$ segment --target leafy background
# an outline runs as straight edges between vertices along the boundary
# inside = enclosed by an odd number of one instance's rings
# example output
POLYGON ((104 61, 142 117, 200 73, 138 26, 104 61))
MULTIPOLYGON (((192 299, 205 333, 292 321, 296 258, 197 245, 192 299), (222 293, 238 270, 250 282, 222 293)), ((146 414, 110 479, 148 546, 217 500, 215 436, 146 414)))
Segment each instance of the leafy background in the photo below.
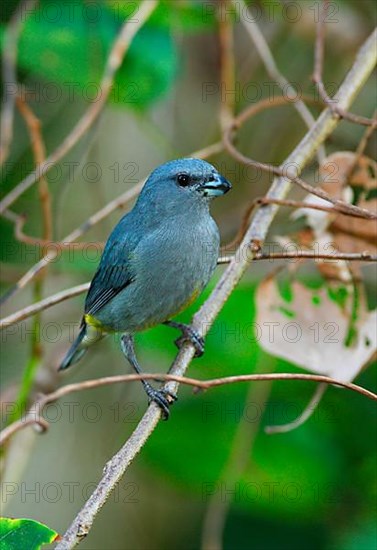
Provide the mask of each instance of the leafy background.
MULTIPOLYGON (((263 432, 264 426, 292 421, 309 400, 315 386, 300 382, 278 382, 269 387, 264 383, 255 388, 250 405, 247 385, 229 386, 194 395, 189 388, 183 388, 168 423, 161 423, 99 517, 82 548, 198 548, 210 489, 230 503, 224 538, 224 548, 288 549, 345 550, 376 548, 376 408, 372 402, 353 393, 329 388, 313 418, 293 433, 269 436, 263 432), (221 482, 221 474, 230 455, 236 430, 241 420, 256 437, 238 486, 221 482), (230 492, 240 487, 234 498, 230 492)), ((64 160, 81 163, 72 178, 65 163, 47 177, 53 197, 54 237, 59 239, 161 162, 199 149, 219 138, 218 114, 221 92, 205 96, 206 85, 219 84, 219 51, 216 17, 204 15, 202 2, 165 2, 161 5, 136 38, 118 74, 115 89, 100 121, 64 160), (82 168, 91 161, 101 167, 101 176, 92 180, 82 168), (114 177, 115 162, 119 167, 119 178, 114 177)), ((62 533, 93 488, 107 459, 114 454, 131 432, 145 409, 145 397, 138 385, 103 388, 71 396, 47 409, 52 428, 42 437, 25 431, 15 438, 3 459, 3 513, 9 517, 31 517, 62 533)), ((89 95, 95 93, 111 43, 125 17, 132 17, 133 2, 102 2, 98 14, 92 4, 78 2, 72 18, 69 3, 62 3, 60 16, 52 22, 56 2, 41 1, 41 18, 31 17, 26 21, 19 48, 19 80, 36 95, 27 97, 30 105, 42 122, 44 139, 51 153, 87 108, 89 95), (78 85, 72 99, 68 83, 78 85)), ((272 265, 254 265, 225 306, 208 337, 205 356, 192 364, 189 375, 208 378, 237 373, 299 371, 298 367, 266 354, 244 329, 255 320, 255 295, 258 282, 272 269, 272 265)), ((261 10, 260 23, 283 73, 306 93, 314 93, 311 81, 314 33, 313 15, 307 2, 299 2, 303 14, 299 22, 290 23, 273 4, 265 1, 253 3, 261 10)), ((337 24, 329 25, 325 75, 328 83, 340 83, 358 47, 374 25, 377 10, 370 0, 338 2, 337 24)), ((245 126, 239 137, 238 148, 255 158, 279 164, 303 135, 304 127, 289 106, 265 112, 245 126)), ((266 190, 269 179, 263 175, 251 184, 248 174, 224 152, 210 159, 234 184, 233 192, 213 206, 225 242, 234 236, 246 203, 266 190)), ((81 315, 82 296, 44 312, 42 328, 44 360, 37 377, 38 386, 45 390, 57 384, 55 369, 68 345, 68 323, 75 324, 81 315), (52 325, 59 327, 57 339, 48 330, 52 325)), ((2 401, 7 403, 15 393, 31 348, 30 321, 3 336, 2 401)), ((237 80, 240 84, 237 112, 251 102, 245 91, 249 83, 258 83, 260 98, 269 96, 268 77, 238 22, 235 45, 237 80)), ((67 383, 127 371, 116 341, 109 339, 97 346, 86 360, 64 376, 67 383)), ((0 219, 3 291, 37 260, 37 250, 14 241, 12 223, 0 219)), ((64 253, 50 268, 45 290, 46 295, 90 279, 99 257, 64 253)), ((175 355, 174 332, 164 326, 140 334, 137 341, 141 361, 147 370, 165 371, 175 355)), ((15 139, 2 180, 2 192, 9 191, 34 165, 23 120, 16 115, 15 139)), ((40 236, 42 226, 35 186, 16 203, 15 211, 27 214, 26 233, 40 236)), ((364 129, 343 121, 328 144, 328 151, 355 150, 364 129)), ((354 111, 372 113, 375 81, 369 81, 356 101, 354 111)), ((88 233, 86 240, 104 240, 119 217, 118 211, 88 233)), ((31 289, 24 289, 3 312, 14 311, 32 300, 31 289)), ((360 374, 357 383, 376 390, 375 365, 360 374)), ((17 1, 2 3, 1 40, 17 1)), ((283 234, 293 229, 285 210, 275 222, 274 233, 283 234)), ((372 288, 375 272, 365 269, 366 285, 372 288)), ((187 321, 209 291, 182 318, 187 321)), ((367 152, 371 156, 376 141, 373 137, 367 152)), ((212 286, 223 270, 219 267, 212 286)))

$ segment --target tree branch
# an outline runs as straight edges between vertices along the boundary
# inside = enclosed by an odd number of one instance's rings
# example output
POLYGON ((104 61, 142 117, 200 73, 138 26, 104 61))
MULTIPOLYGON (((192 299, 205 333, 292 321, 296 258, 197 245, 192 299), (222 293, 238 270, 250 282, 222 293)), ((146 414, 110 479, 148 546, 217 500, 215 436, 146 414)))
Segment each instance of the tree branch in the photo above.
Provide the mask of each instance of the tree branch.
MULTIPOLYGON (((232 376, 206 380, 202 380, 178 375, 157 373, 147 374, 129 374, 106 377, 69 384, 39 398, 24 417, 11 424, 0 432, 0 445, 4 444, 12 435, 21 429, 34 423, 46 430, 50 424, 42 417, 42 412, 47 405, 67 395, 81 391, 115 384, 132 382, 142 380, 165 381, 192 386, 197 389, 206 390, 216 387, 237 383, 255 382, 259 381, 298 380, 314 382, 337 386, 356 392, 372 400, 377 401, 377 394, 356 384, 340 381, 323 375, 286 373, 269 373, 232 376)), ((155 408, 155 404, 151 403, 150 408, 155 408)), ((142 420, 145 421, 145 414, 142 420)))
MULTIPOLYGON (((33 151, 36 168, 45 162, 46 154, 46 150, 41 131, 41 125, 40 120, 36 117, 31 109, 27 104, 25 100, 18 95, 16 99, 17 106, 25 121, 30 135, 31 147, 33 151)), ((53 226, 52 223, 52 210, 51 197, 47 180, 44 174, 39 179, 38 191, 41 207, 43 223, 43 238, 47 241, 52 239, 53 226)))
MULTIPOLYGON (((231 21, 227 14, 228 4, 230 4, 229 0, 221 0, 218 4, 219 43, 220 57, 220 82, 226 91, 235 90, 235 72, 234 47, 233 26, 231 21)), ((222 132, 227 128, 230 122, 234 118, 235 110, 235 95, 231 93, 226 92, 224 96, 221 92, 220 101, 220 108, 219 119, 222 132)))
MULTIPOLYGON (((272 80, 276 82, 286 97, 290 95, 297 98, 299 94, 294 87, 279 70, 267 42, 262 33, 256 21, 257 19, 241 17, 240 5, 239 1, 233 0, 232 2, 238 15, 261 58, 268 74, 272 80)), ((309 129, 314 124, 315 120, 312 114, 302 99, 295 99, 292 102, 294 107, 301 117, 309 129)), ((318 148, 318 161, 320 165, 323 162, 326 156, 324 145, 318 148)), ((245 2, 243 2, 243 9, 247 9, 245 2)))
POLYGON ((328 386, 328 385, 322 382, 317 387, 314 393, 309 402, 300 416, 293 421, 287 424, 270 426, 266 426, 264 431, 268 434, 285 433, 292 431, 305 423, 312 415, 316 409, 320 402, 328 386))
MULTIPOLYGON (((334 205, 334 209, 342 213, 366 219, 377 219, 377 214, 339 199, 334 199, 322 189, 314 187, 297 176, 302 170, 300 165, 288 158, 282 166, 278 167, 268 164, 256 161, 242 154, 234 145, 232 140, 235 129, 239 130, 243 123, 251 116, 255 114, 257 105, 248 108, 235 119, 232 125, 224 132, 223 137, 224 145, 228 152, 237 160, 242 163, 262 170, 280 177, 281 180, 291 181, 309 193, 313 194, 334 205)), ((268 197, 271 201, 277 197, 268 197)), ((309 136, 309 132, 305 137, 309 136)))
MULTIPOLYGON (((256 253, 254 261, 265 260, 292 259, 293 260, 306 259, 340 261, 377 262, 377 256, 366 251, 359 253, 347 253, 337 252, 332 254, 320 253, 318 251, 306 250, 301 250, 297 252, 287 252, 283 251, 279 252, 266 253, 262 251, 256 253)), ((87 282, 77 286, 61 291, 38 302, 24 308, 0 320, 0 331, 30 317, 44 310, 54 306, 66 300, 86 292, 89 288, 91 282, 87 282)), ((235 255, 221 255, 218 260, 218 265, 229 264, 233 259, 235 255)), ((222 250, 225 251, 229 245, 225 245, 222 250)), ((84 243, 87 245, 91 243, 84 243)))
POLYGON ((356 115, 338 106, 336 98, 330 98, 326 91, 326 89, 322 79, 323 67, 325 32, 325 21, 329 0, 323 0, 319 12, 319 18, 317 24, 314 59, 314 70, 312 78, 313 81, 316 85, 319 93, 324 102, 332 111, 334 115, 360 125, 371 126, 374 128, 377 126, 377 120, 375 120, 356 115))
MULTIPOLYGON (((57 546, 57 550, 74 548, 88 533, 97 514, 104 504, 130 464, 154 430, 161 416, 161 411, 155 403, 151 403, 142 419, 128 440, 114 457, 106 465, 102 479, 90 497, 76 517, 57 546)), ((275 205, 268 205, 258 210, 240 246, 243 251, 253 242, 252 254, 248 255, 242 254, 238 262, 234 257, 210 296, 193 318, 193 327, 200 335, 205 336, 225 302, 239 281, 266 237, 268 230, 279 207, 275 205)), ((344 109, 348 107, 359 92, 375 66, 377 54, 375 47, 376 30, 360 48, 353 66, 346 77, 336 96, 339 106, 344 109)), ((331 109, 327 108, 289 156, 287 162, 296 164, 296 172, 300 173, 316 152, 318 148, 336 127, 338 121, 334 119, 331 109)), ((173 376, 183 376, 195 353, 193 345, 187 343, 180 351, 170 371, 173 376)), ((291 180, 286 177, 278 177, 273 183, 267 195, 269 199, 284 199, 291 188, 291 180)), ((175 393, 178 388, 178 380, 165 383, 166 390, 175 393)))

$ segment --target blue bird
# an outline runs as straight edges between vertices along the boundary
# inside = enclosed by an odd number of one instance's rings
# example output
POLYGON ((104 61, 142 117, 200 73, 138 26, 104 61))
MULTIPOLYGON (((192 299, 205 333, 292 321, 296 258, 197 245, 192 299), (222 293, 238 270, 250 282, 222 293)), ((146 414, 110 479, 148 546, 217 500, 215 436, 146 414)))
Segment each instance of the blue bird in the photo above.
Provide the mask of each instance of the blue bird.
MULTIPOLYGON (((218 228, 209 211, 209 204, 213 198, 227 193, 232 186, 210 163, 194 158, 185 158, 168 162, 155 169, 148 178, 132 210, 121 219, 110 235, 86 297, 84 312, 78 336, 62 362, 59 370, 63 370, 80 360, 89 347, 110 333, 123 333, 121 340, 122 351, 137 373, 142 372, 134 351, 134 333, 164 323, 182 331, 182 335, 176 342, 179 348, 188 339, 194 343, 197 357, 203 353, 204 342, 191 327, 170 319, 185 309, 197 298, 208 283, 217 264, 220 240, 218 228)), ((164 418, 168 418, 170 401, 175 397, 153 388, 147 381, 141 381, 150 401, 154 401, 161 407, 164 418)))

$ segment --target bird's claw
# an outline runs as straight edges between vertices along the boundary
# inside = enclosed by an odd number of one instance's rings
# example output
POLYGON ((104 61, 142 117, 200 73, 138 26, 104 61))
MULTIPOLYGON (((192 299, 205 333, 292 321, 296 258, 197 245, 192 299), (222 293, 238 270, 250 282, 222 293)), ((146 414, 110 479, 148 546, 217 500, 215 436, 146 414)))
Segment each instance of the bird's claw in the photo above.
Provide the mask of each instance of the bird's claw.
POLYGON ((150 386, 147 390, 148 400, 149 398, 149 403, 154 402, 158 405, 162 412, 162 416, 163 420, 168 420, 170 413, 170 405, 174 403, 177 399, 176 395, 168 390, 162 389, 157 390, 150 386))
POLYGON ((190 325, 186 325, 180 328, 182 334, 175 342, 176 345, 180 350, 184 343, 188 342, 192 343, 195 349, 195 353, 194 357, 201 357, 204 353, 204 340, 190 325))

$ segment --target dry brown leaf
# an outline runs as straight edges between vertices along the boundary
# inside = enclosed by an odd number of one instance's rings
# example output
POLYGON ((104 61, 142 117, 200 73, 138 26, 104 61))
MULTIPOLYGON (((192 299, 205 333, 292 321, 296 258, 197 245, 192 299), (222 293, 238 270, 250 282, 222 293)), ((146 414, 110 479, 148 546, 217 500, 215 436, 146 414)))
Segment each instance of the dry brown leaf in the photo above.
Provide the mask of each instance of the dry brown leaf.
MULTIPOLYGON (((312 232, 312 243, 307 228, 299 233, 294 237, 300 245, 312 250, 335 253, 339 252, 348 253, 377 252, 377 221, 342 215, 335 211, 330 213, 313 210, 305 208, 300 208, 293 214, 295 218, 302 215, 306 216, 307 223, 312 232)), ((321 187, 333 198, 342 200, 349 203, 354 202, 361 207, 377 213, 377 163, 365 156, 358 158, 354 152, 337 152, 326 158, 320 169, 320 174, 322 181, 321 187)), ((345 281, 355 278, 361 279, 360 263, 349 264, 339 261, 330 263, 326 261, 319 264, 319 268, 323 276, 327 279, 345 281)), ((311 204, 329 205, 324 200, 309 194, 304 201, 311 204)))
MULTIPOLYGON (((351 188, 360 190, 360 197, 356 204, 360 207, 367 209, 375 213, 377 212, 377 198, 376 194, 377 188, 377 166, 375 162, 367 157, 361 156, 351 175, 348 183, 351 188), (375 196, 367 200, 369 193, 375 196)), ((337 215, 329 229, 334 232, 338 233, 342 232, 373 243, 377 242, 377 221, 337 215)))
POLYGON ((357 318, 353 324, 354 296, 350 294, 341 308, 339 303, 329 297, 328 291, 324 286, 318 290, 308 289, 296 280, 291 284, 292 300, 282 298, 275 278, 270 276, 261 283, 258 289, 256 299, 259 342, 268 353, 285 359, 311 372, 330 376, 342 381, 351 381, 372 358, 376 352, 377 340, 377 310, 368 313, 361 289, 357 314, 357 318))

